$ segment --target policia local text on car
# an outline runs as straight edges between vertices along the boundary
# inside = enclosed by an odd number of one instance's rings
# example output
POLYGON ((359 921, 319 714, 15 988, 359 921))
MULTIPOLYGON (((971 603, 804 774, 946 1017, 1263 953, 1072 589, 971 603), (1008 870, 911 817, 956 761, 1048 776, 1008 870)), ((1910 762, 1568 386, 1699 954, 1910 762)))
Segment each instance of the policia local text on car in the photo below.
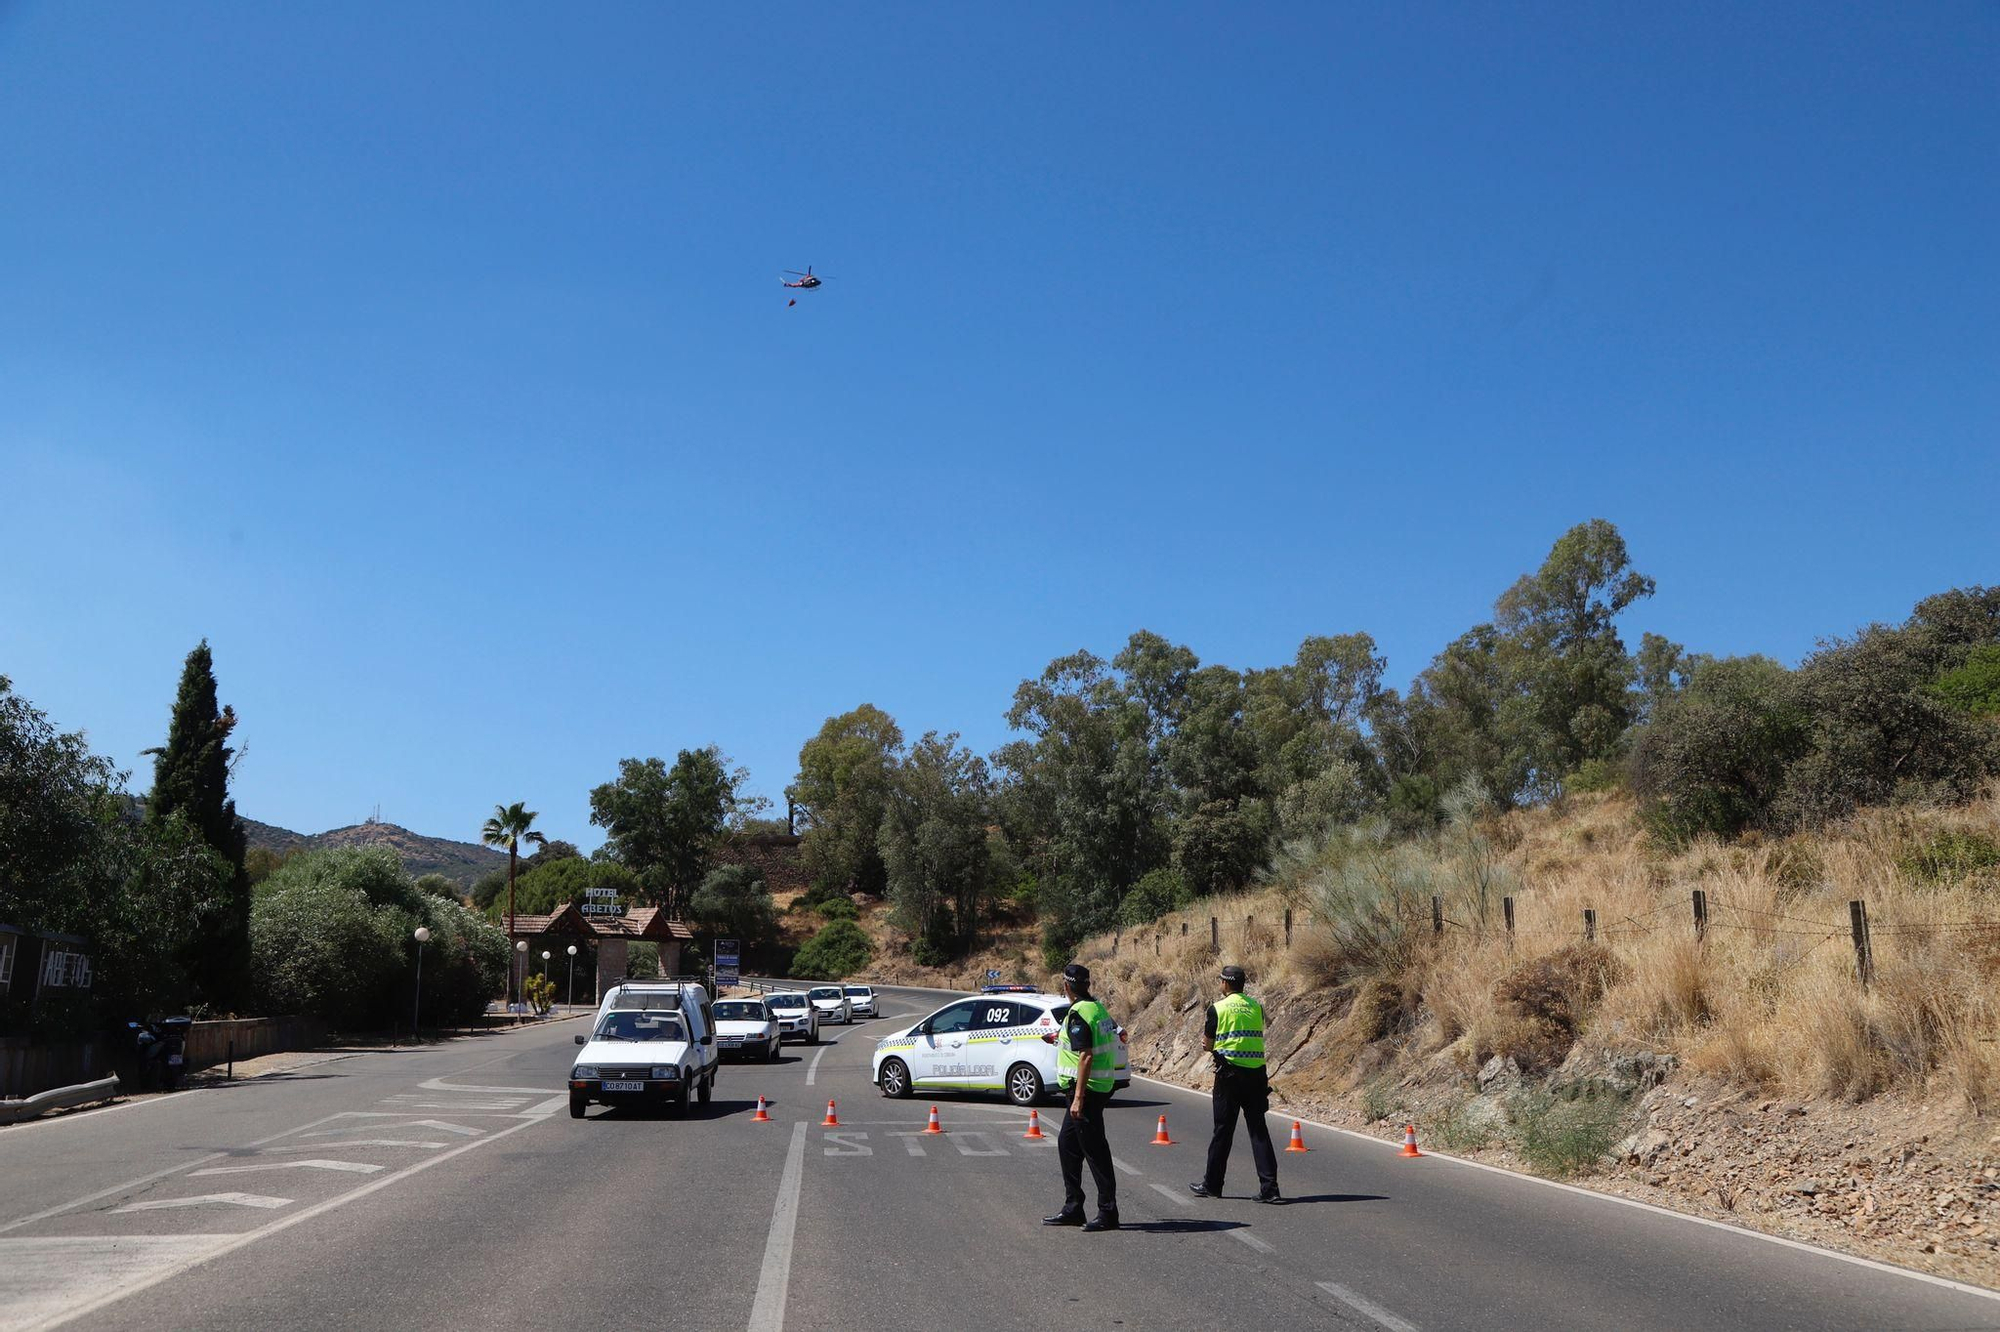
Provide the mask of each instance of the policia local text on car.
POLYGON ((1197 1197, 1220 1197, 1238 1113, 1243 1116, 1261 1186, 1257 1202, 1282 1203, 1277 1180, 1276 1157, 1265 1117, 1270 1097, 1265 1058, 1265 1014, 1260 1002, 1242 992, 1247 977, 1241 966, 1229 965, 1222 968, 1223 996, 1209 1008, 1205 1021, 1204 1048, 1214 1053, 1215 1071, 1212 1105, 1214 1127, 1203 1179, 1188 1186, 1197 1197))
POLYGON ((1062 1210, 1044 1219, 1044 1225, 1081 1227, 1086 1233, 1119 1229, 1115 1174, 1104 1122, 1104 1113, 1115 1088, 1117 1028, 1106 1008, 1089 994, 1090 972, 1082 964, 1072 963, 1063 970, 1064 991, 1071 1004, 1058 1049, 1058 1082, 1068 1099, 1068 1108, 1056 1143, 1066 1192, 1062 1210), (1082 1174, 1086 1159, 1097 1190, 1098 1213, 1086 1223, 1082 1174))

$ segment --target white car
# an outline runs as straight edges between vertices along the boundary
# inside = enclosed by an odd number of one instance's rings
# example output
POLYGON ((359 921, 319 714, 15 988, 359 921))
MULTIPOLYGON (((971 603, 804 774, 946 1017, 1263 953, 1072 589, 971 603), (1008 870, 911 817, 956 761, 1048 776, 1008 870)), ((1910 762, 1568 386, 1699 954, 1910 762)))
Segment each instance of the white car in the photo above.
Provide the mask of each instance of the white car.
POLYGON ((852 1022, 852 1011, 841 986, 821 986, 811 988, 807 993, 808 1000, 823 1021, 846 1025, 852 1022))
MULTIPOLYGON (((1071 1004, 1064 996, 1041 993, 986 994, 953 1001, 905 1030, 882 1038, 873 1057, 873 1080, 887 1097, 908 1097, 916 1090, 1000 1091, 1020 1107, 1032 1106, 1057 1085, 1058 1042, 1071 1004)), ((1130 1086, 1129 1057, 1121 1029, 1116 1048, 1115 1089, 1130 1086)))
POLYGON ((780 1026, 780 1039, 797 1037, 811 1044, 818 1044, 820 1020, 817 1008, 809 1002, 803 992, 773 992, 765 996, 765 1003, 777 1018, 780 1026))
POLYGON ((871 987, 866 985, 848 985, 843 988, 853 1016, 859 1016, 864 1013, 871 1018, 880 1016, 875 993, 871 987))
POLYGON ((712 1096, 719 1055, 701 1009, 690 1006, 688 1011, 631 1008, 612 1011, 597 1019, 592 1035, 575 1037, 581 1047, 568 1077, 570 1116, 583 1119, 588 1104, 657 1106, 668 1103, 684 1114, 693 1096, 706 1105, 712 1096))
POLYGON ((778 1058, 782 1038, 778 1018, 761 998, 718 1000, 712 1008, 716 1023, 718 1049, 722 1054, 739 1053, 769 1062, 778 1058))

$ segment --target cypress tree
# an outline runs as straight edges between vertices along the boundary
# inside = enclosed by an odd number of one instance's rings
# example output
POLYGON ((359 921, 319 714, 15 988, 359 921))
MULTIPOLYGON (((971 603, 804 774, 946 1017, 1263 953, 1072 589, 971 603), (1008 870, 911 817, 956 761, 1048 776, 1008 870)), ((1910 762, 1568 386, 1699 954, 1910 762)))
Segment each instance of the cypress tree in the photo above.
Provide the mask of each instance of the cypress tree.
POLYGON ((164 748, 148 751, 156 756, 155 777, 146 815, 151 829, 179 815, 231 867, 231 876, 221 895, 203 908, 199 925, 188 945, 187 968, 196 1000, 220 1011, 234 1008, 244 995, 249 969, 249 920, 251 893, 246 867, 246 833, 227 788, 233 751, 227 742, 238 720, 231 707, 219 707, 210 649, 205 639, 186 658, 164 748))

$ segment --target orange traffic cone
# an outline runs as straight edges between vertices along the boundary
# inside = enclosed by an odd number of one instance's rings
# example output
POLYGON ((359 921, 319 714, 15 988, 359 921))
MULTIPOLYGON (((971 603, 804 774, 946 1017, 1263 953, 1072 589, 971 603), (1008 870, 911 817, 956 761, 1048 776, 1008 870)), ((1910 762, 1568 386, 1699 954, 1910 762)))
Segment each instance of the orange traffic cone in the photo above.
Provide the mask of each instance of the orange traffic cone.
POLYGON ((1152 1141, 1152 1145, 1176 1145, 1174 1140, 1169 1137, 1166 1117, 1163 1113, 1158 1119, 1158 1125, 1155 1137, 1152 1141))
POLYGON ((1023 1136, 1027 1139, 1045 1140, 1047 1136, 1041 1130, 1039 1126, 1038 1110, 1031 1108, 1029 1125, 1027 1131, 1023 1136))
POLYGON ((1311 1150, 1303 1143, 1301 1123, 1297 1119, 1292 1122, 1291 1139, 1285 1151, 1290 1152, 1306 1152, 1311 1150))
POLYGON ((758 1100, 756 1111, 753 1117, 753 1122, 770 1122, 771 1117, 767 1114, 766 1098, 760 1094, 758 1100))
POLYGON ((1400 1155, 1404 1157, 1418 1157, 1424 1155, 1417 1149, 1414 1125, 1406 1123, 1404 1141, 1400 1155))
POLYGON ((942 1134, 937 1107, 933 1105, 930 1109, 928 1126, 923 1132, 927 1134, 942 1134))
POLYGON ((836 1113, 835 1101, 830 1099, 827 1104, 826 1116, 821 1126, 838 1126, 839 1124, 836 1113))

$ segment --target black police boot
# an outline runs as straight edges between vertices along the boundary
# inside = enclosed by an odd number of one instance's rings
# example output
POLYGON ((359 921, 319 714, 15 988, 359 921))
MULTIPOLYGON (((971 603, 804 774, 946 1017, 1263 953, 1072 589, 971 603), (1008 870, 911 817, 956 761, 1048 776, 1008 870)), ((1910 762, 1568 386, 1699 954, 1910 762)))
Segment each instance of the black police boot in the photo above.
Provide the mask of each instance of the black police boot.
POLYGON ((1219 1189, 1210 1189, 1203 1181, 1191 1182, 1188 1186, 1190 1193, 1197 1197, 1206 1198, 1217 1198, 1221 1197, 1219 1189))
POLYGON ((1268 1204, 1282 1204, 1284 1200, 1277 1186, 1273 1185, 1262 1190, 1257 1197, 1256 1201, 1268 1204))
POLYGON ((1086 1220, 1082 1210, 1064 1209, 1056 1214, 1042 1219, 1042 1224, 1046 1226, 1068 1226, 1077 1227, 1084 1226, 1086 1220))
POLYGON ((1102 1212, 1082 1226, 1084 1233, 1094 1233, 1119 1230, 1120 1226, 1119 1215, 1116 1210, 1102 1212))

